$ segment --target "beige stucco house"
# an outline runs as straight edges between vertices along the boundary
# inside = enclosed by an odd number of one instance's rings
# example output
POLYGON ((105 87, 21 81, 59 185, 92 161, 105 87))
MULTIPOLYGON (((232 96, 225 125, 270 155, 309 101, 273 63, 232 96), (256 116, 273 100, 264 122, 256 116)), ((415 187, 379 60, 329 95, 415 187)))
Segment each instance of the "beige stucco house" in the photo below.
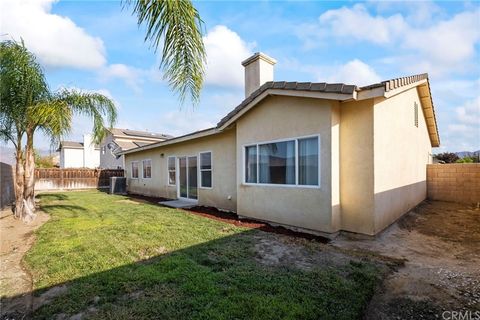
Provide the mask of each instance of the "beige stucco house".
POLYGON ((216 127, 122 152, 125 156, 128 191, 133 193, 191 201, 199 204, 236 212, 239 216, 257 219, 313 233, 332 234, 342 230, 370 235, 378 233, 426 198, 426 164, 431 163, 431 148, 439 146, 439 138, 427 74, 423 74, 390 80, 364 87, 342 84, 283 82, 273 81, 273 67, 276 61, 260 52, 241 63, 245 66, 245 100, 221 120, 216 127))

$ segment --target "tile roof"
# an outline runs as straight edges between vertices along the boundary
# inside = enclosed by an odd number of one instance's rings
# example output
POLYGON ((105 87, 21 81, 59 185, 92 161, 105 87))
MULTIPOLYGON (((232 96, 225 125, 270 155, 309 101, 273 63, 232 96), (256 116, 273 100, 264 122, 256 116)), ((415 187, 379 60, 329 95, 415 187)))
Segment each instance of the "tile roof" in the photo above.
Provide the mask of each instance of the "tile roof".
POLYGON ((428 76, 427 72, 422 74, 415 75, 403 77, 388 80, 377 83, 359 88, 358 90, 365 90, 377 88, 382 87, 385 89, 385 92, 389 92, 391 90, 423 80, 428 80, 428 76))

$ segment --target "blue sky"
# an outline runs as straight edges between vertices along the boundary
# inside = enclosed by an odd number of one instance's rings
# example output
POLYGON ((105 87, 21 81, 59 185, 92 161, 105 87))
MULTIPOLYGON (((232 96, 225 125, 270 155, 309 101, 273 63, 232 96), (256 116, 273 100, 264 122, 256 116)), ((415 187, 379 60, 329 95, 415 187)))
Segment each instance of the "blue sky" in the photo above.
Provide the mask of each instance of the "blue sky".
MULTIPOLYGON (((169 89, 158 69, 159 57, 144 39, 145 30, 138 26, 130 10, 113 1, 65 1, 37 0, 33 1, 1 1, 1 33, 16 38, 23 37, 28 48, 36 54, 44 67, 51 88, 71 87, 104 93, 115 101, 119 110, 118 127, 152 131, 178 135, 213 126, 243 99, 243 70, 240 62, 254 52, 262 51, 276 59, 275 80, 343 82, 364 85, 396 77, 425 72, 430 73, 430 80, 442 145, 434 152, 473 150, 480 150, 480 2, 278 2, 274 1, 250 2, 194 2, 205 24, 204 40, 208 56, 207 76, 200 104, 194 108, 188 105, 180 108, 177 98, 169 89)), ((91 131, 91 124, 87 119, 77 118, 70 139, 80 140, 82 134, 91 131)), ((49 140, 39 135, 35 144, 41 148, 49 148, 49 140)))

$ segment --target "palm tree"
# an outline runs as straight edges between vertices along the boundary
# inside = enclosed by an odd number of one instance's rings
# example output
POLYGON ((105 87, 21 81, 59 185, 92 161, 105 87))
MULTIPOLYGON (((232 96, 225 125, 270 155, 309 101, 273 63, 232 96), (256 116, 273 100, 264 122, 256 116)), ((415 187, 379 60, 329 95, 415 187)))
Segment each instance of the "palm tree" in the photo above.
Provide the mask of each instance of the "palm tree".
POLYGON ((147 28, 145 39, 150 41, 155 50, 162 44, 162 56, 160 67, 164 72, 164 78, 168 80, 170 87, 179 94, 180 102, 184 102, 188 95, 194 104, 198 103, 204 78, 206 57, 202 36, 203 23, 197 11, 190 0, 124 0, 127 6, 133 6, 133 13, 137 15, 139 25, 145 23, 147 28))
POLYGON ((93 119, 93 134, 95 143, 99 143, 105 134, 105 120, 110 128, 116 120, 116 110, 112 101, 103 95, 96 93, 86 93, 75 90, 62 89, 58 92, 51 92, 47 84, 42 70, 35 58, 24 46, 12 41, 3 41, 0 46, 0 77, 1 81, 0 102, 0 137, 13 143, 16 149, 16 188, 15 215, 25 220, 34 219, 34 178, 35 160, 33 143, 35 134, 39 129, 52 139, 52 143, 56 142, 63 136, 70 133, 73 115, 78 114, 85 115, 93 119), (21 150, 25 136, 26 142, 25 151, 21 150))
POLYGON ((27 107, 34 101, 40 100, 47 90, 47 85, 42 72, 40 66, 36 61, 34 56, 29 53, 23 45, 19 45, 11 41, 0 42, 0 138, 5 141, 11 141, 14 146, 15 150, 16 165, 15 170, 15 213, 16 217, 20 217, 23 211, 24 177, 24 155, 22 147, 26 129, 25 116, 27 107))

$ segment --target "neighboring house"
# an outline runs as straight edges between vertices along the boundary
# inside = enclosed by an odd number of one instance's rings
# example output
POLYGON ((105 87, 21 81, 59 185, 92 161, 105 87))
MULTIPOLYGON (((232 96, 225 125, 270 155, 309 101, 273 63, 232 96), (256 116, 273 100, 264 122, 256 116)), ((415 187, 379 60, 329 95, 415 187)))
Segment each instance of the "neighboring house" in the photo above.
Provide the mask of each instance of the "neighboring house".
POLYGON ((83 136, 83 142, 65 141, 61 141, 58 149, 56 150, 60 153, 59 158, 59 162, 60 168, 98 168, 100 164, 100 148, 92 142, 92 136, 88 134, 83 136))
POLYGON ((427 74, 416 75, 390 80, 363 87, 353 85, 301 82, 273 82, 273 66, 276 61, 260 52, 241 63, 245 66, 245 100, 218 123, 216 127, 123 152, 126 164, 128 192, 161 197, 185 199, 194 203, 234 211, 240 216, 262 220, 309 232, 328 235, 342 230, 371 235, 377 234, 426 198, 426 164, 431 163, 431 148, 439 146, 439 138, 427 74))
POLYGON ((152 143, 159 142, 172 138, 172 136, 164 134, 124 129, 113 128, 108 130, 108 133, 106 137, 102 142, 100 146, 100 167, 110 169, 124 168, 124 155, 118 155, 120 152, 147 145, 152 143))

